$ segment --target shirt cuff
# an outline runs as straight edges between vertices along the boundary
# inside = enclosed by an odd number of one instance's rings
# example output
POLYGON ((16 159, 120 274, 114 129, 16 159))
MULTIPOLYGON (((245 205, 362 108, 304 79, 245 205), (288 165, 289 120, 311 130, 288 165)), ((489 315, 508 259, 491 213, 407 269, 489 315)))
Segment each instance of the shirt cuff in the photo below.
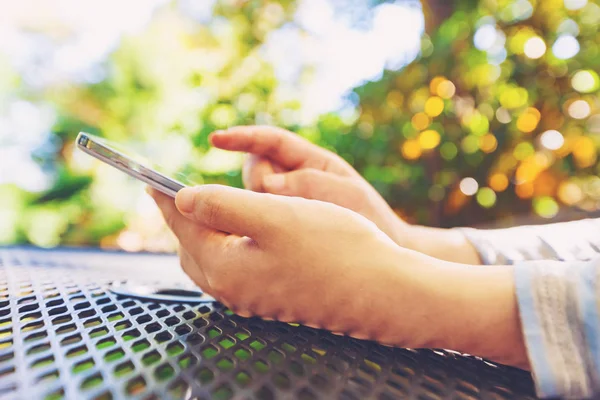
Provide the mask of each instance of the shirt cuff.
POLYGON ((530 260, 547 260, 576 261, 591 260, 599 256, 600 250, 600 219, 588 220, 537 226, 521 226, 507 229, 485 230, 466 228, 458 228, 473 245, 476 249, 483 264, 490 265, 503 265, 514 264, 530 260))
POLYGON ((599 377, 598 373, 600 364, 600 321, 598 307, 596 284, 600 268, 600 259, 593 262, 572 262, 542 261, 519 263, 515 265, 515 280, 517 297, 523 333, 538 397, 589 398, 600 392, 599 377))
POLYGON ((513 228, 494 230, 484 230, 469 228, 458 228, 471 243, 479 254, 482 264, 487 265, 509 265, 529 260, 554 259, 558 259, 558 256, 552 247, 545 243, 543 239, 538 235, 536 227, 523 226, 513 228))

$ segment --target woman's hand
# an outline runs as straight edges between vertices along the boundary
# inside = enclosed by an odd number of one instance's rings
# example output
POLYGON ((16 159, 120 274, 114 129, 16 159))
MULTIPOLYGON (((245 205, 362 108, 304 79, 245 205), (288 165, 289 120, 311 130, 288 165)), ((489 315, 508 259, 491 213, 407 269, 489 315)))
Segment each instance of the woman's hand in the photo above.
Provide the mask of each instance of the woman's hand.
POLYGON ((370 221, 354 212, 325 202, 253 192, 212 185, 181 190, 175 200, 156 192, 151 192, 168 224, 180 241, 182 268, 202 289, 242 316, 254 315, 289 322, 295 322, 397 346, 449 348, 514 364, 521 363, 524 352, 519 326, 511 267, 475 269, 434 259, 397 246, 370 221))
POLYGON ((284 129, 267 126, 241 126, 213 133, 210 138, 212 144, 221 149, 251 153, 243 168, 244 185, 250 190, 288 196, 295 196, 332 203, 359 213, 373 222, 398 245, 444 260, 469 264, 480 264, 480 259, 474 248, 459 231, 409 225, 398 217, 381 196, 355 169, 339 156, 312 143, 284 129))
MULTIPOLYGON (((180 241, 182 266, 185 272, 205 291, 242 316, 253 315, 290 322, 299 322, 312 326, 350 334, 357 337, 390 340, 373 310, 387 308, 389 299, 380 295, 381 290, 400 291, 398 298, 408 302, 409 296, 417 296, 420 284, 412 275, 404 276, 405 269, 395 266, 405 250, 401 249, 370 221, 356 213, 329 203, 297 198, 272 195, 213 185, 181 190, 175 203, 166 196, 153 191, 153 196, 161 209, 168 224, 180 241)), ((413 333, 418 327, 421 311, 414 311, 413 333)))
POLYGON ((251 153, 243 168, 243 177, 246 188, 254 191, 319 200, 332 203, 359 213, 372 221, 395 242, 401 245, 405 244, 404 230, 408 225, 397 216, 377 191, 365 180, 347 162, 337 155, 314 144, 284 129, 267 126, 243 126, 216 132, 211 135, 210 140, 214 146, 223 149, 251 153))

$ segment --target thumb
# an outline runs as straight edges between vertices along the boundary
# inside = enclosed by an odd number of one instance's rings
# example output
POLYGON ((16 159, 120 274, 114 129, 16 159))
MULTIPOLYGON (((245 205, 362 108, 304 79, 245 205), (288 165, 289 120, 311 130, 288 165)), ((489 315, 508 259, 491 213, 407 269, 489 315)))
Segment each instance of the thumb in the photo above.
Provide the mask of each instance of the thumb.
POLYGON ((253 238, 257 241, 269 233, 279 220, 286 220, 285 209, 281 205, 276 196, 218 185, 203 185, 190 188, 185 188, 179 191, 175 199, 175 203, 180 213, 187 218, 214 230, 253 238))
POLYGON ((345 178, 334 174, 315 169, 301 169, 285 173, 270 174, 263 177, 263 187, 266 192, 276 194, 288 196, 294 196, 325 201, 331 201, 341 193, 345 191, 345 178))

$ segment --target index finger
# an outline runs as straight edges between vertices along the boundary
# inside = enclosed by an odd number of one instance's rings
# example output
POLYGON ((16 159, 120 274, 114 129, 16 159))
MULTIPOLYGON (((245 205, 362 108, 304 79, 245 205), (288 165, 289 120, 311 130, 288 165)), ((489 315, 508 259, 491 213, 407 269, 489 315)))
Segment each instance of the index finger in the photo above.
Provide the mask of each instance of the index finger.
MULTIPOLYGON (((335 156, 324 149, 284 129, 270 126, 240 126, 213 133, 210 138, 212 144, 216 147, 226 150, 247 152, 268 158, 285 168, 293 170, 302 167, 309 167, 326 171, 335 156)), ((330 172, 343 173, 342 168, 330 172)))

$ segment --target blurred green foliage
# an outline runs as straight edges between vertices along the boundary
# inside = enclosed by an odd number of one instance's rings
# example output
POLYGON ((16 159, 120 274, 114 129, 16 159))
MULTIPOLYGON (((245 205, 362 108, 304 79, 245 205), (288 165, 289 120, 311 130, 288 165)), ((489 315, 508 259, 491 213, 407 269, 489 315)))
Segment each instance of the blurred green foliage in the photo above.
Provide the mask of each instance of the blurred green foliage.
POLYGON ((354 89, 360 100, 360 116, 355 124, 346 128, 332 116, 324 119, 318 128, 325 140, 351 161, 356 168, 383 193, 392 205, 413 221, 444 226, 475 224, 533 211, 543 218, 554 218, 560 206, 575 207, 590 211, 597 210, 600 198, 597 156, 600 128, 599 101, 600 35, 597 29, 600 22, 600 7, 597 2, 566 0, 523 1, 489 0, 473 5, 471 1, 457 1, 454 14, 432 35, 423 37, 421 56, 407 67, 397 71, 385 71, 382 78, 354 89))
MULTIPOLYGON (((551 219, 561 206, 597 210, 600 197, 597 156, 600 128, 598 70, 600 66, 600 6, 594 1, 571 0, 510 0, 456 1, 453 14, 435 32, 423 37, 421 55, 403 69, 383 71, 381 78, 354 89, 349 99, 357 105, 354 119, 335 113, 324 115, 313 125, 302 125, 287 116, 302 104, 276 97, 277 77, 258 49, 269 33, 290 21, 295 11, 294 1, 217 2, 211 22, 200 24, 183 19, 167 7, 159 12, 142 34, 126 36, 105 62, 107 74, 99 83, 51 88, 42 97, 56 106, 59 114, 45 152, 36 155, 37 162, 55 169, 53 187, 42 193, 28 193, 14 186, 0 186, 0 243, 32 243, 44 246, 63 244, 97 244, 135 249, 166 250, 174 246, 155 212, 150 210, 128 178, 73 151, 73 139, 81 129, 124 143, 142 143, 167 169, 187 171, 197 181, 240 186, 240 157, 209 149, 207 138, 211 131, 238 124, 269 123, 283 126, 341 154, 379 190, 399 213, 410 221, 434 225, 463 225, 485 222, 516 213, 532 212, 551 219)), ((18 86, 20 80, 13 75, 5 81, 18 86)), ((310 77, 310 67, 301 72, 310 77)))

